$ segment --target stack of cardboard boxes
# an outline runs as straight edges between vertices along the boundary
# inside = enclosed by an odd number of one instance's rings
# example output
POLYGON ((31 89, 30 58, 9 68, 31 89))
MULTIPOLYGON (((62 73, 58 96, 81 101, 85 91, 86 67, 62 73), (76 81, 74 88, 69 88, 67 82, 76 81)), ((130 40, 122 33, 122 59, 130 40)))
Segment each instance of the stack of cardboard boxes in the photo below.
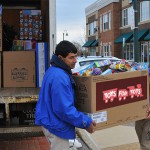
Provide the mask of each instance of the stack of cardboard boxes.
POLYGON ((8 119, 10 122, 9 126, 28 125, 34 124, 34 120, 35 104, 36 99, 29 97, 33 95, 38 94, 39 89, 45 72, 48 67, 48 52, 47 43, 44 41, 49 41, 49 37, 48 32, 42 29, 49 29, 49 17, 46 12, 49 10, 49 1, 39 1, 35 3, 34 0, 15 4, 13 6, 9 3, 1 2, 4 6, 4 7, 0 5, 0 91, 2 97, 6 95, 5 99, 1 101, 0 106, 0 126, 6 126, 8 119), (6 99, 10 97, 17 97, 13 99, 13 103, 9 103, 10 101, 6 99), (36 10, 27 10, 26 8, 33 8, 33 5, 36 10), (32 102, 26 101, 26 97, 30 99, 31 101, 32 102), (6 102, 9 108, 10 109, 5 108, 6 102), (2 32, 2 20, 3 22, 3 35, 2 32), (25 5, 26 7, 24 11, 22 9, 25 5), (4 39, 2 45, 2 38, 4 39), (44 18, 44 24, 42 16, 44 18), (30 7, 30 2, 32 3, 30 7))
MULTIPOLYGON (((22 11, 21 10, 23 17, 23 21, 22 23, 23 27, 19 29, 23 31, 23 35, 25 35, 25 30, 27 30, 28 36, 28 37, 23 36, 23 39, 15 39, 13 42, 12 50, 11 51, 5 50, 7 49, 2 50, 2 19, 0 15, 0 87, 40 87, 44 74, 48 67, 48 57, 47 43, 45 42, 40 42, 38 41, 42 39, 42 30, 41 32, 42 26, 42 20, 39 21, 35 18, 42 18, 41 15, 41 11, 39 10, 32 10, 26 11, 28 10, 22 11), (30 18, 29 19, 30 14, 32 17, 32 27, 29 26, 30 18), (32 34, 28 31, 32 28, 32 34), (34 32, 38 33, 38 36, 35 35, 34 32), (28 16, 27 21, 25 17, 25 16, 28 16), (39 11, 40 15, 36 15, 39 11), (32 38, 29 38, 29 34, 30 36, 32 35, 32 38), (28 40, 30 39, 34 39, 34 41, 28 40), (27 40, 24 39, 29 39, 27 40)), ((21 17, 20 15, 20 19, 21 21, 21 17)), ((20 21, 20 25, 21 27, 21 23, 20 21)), ((19 26, 19 21, 18 24, 19 26)))
POLYGON ((36 43, 36 48, 35 50, 21 51, 3 51, 3 87, 41 87, 43 77, 48 67, 48 56, 47 43, 43 42, 39 42, 41 43, 36 43))

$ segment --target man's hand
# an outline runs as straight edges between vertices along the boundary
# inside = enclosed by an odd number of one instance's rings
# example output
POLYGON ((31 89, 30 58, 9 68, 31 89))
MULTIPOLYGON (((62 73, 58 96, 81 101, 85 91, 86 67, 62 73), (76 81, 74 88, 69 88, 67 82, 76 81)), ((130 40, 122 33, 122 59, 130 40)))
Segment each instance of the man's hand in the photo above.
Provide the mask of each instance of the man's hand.
POLYGON ((96 122, 93 121, 89 127, 87 128, 86 129, 87 132, 92 133, 94 132, 94 127, 96 127, 96 122))

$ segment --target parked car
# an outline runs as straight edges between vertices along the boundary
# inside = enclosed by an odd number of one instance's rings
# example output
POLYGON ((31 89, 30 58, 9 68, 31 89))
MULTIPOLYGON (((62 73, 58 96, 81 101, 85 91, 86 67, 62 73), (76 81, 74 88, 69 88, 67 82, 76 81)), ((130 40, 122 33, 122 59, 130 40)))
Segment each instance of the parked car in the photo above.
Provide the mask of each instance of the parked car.
POLYGON ((109 60, 113 62, 116 61, 118 61, 122 60, 116 57, 108 56, 88 56, 86 57, 79 57, 77 58, 77 62, 75 68, 78 68, 83 66, 88 65, 93 62, 96 61, 109 60))
POLYGON ((111 60, 109 61, 114 62, 122 60, 116 57, 110 56, 88 56, 86 57, 79 57, 77 58, 77 62, 74 69, 72 69, 72 70, 73 73, 78 72, 76 71, 80 68, 84 68, 83 67, 88 65, 95 61, 96 61, 111 60))

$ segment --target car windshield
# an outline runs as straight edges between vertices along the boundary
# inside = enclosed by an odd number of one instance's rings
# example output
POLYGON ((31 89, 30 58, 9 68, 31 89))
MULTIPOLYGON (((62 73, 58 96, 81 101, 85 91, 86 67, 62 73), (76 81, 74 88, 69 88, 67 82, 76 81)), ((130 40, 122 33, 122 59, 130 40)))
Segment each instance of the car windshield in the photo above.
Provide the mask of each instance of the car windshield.
POLYGON ((88 60, 90 61, 85 61, 79 62, 80 66, 83 66, 88 65, 95 61, 96 60, 88 60))
MULTIPOLYGON (((79 62, 79 65, 82 66, 88 65, 94 62, 99 61, 103 61, 108 59, 103 59, 104 60, 101 59, 99 60, 91 60, 83 61, 79 62)), ((118 61, 118 60, 109 59, 112 63, 113 62, 118 61)))

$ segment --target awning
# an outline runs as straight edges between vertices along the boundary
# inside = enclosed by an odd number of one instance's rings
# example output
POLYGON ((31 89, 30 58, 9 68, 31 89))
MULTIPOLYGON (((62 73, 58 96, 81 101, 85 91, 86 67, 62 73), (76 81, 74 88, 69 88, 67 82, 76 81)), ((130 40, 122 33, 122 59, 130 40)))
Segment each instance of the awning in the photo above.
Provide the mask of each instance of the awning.
POLYGON ((92 47, 97 47, 98 45, 98 40, 99 39, 95 40, 96 41, 92 43, 91 46, 92 47))
MULTIPOLYGON (((139 41, 143 40, 145 36, 149 33, 149 30, 147 29, 145 29, 138 32, 138 41, 139 41)), ((129 41, 133 42, 134 38, 134 37, 129 41)))
POLYGON ((97 40, 93 39, 95 40, 90 40, 85 43, 82 47, 91 47, 91 45, 97 40))
POLYGON ((150 39, 150 32, 144 39, 144 41, 149 41, 150 39))
POLYGON ((114 42, 115 44, 122 43, 123 43, 123 38, 125 38, 125 42, 131 41, 130 40, 133 36, 133 32, 129 32, 131 33, 125 33, 120 35, 114 42))

